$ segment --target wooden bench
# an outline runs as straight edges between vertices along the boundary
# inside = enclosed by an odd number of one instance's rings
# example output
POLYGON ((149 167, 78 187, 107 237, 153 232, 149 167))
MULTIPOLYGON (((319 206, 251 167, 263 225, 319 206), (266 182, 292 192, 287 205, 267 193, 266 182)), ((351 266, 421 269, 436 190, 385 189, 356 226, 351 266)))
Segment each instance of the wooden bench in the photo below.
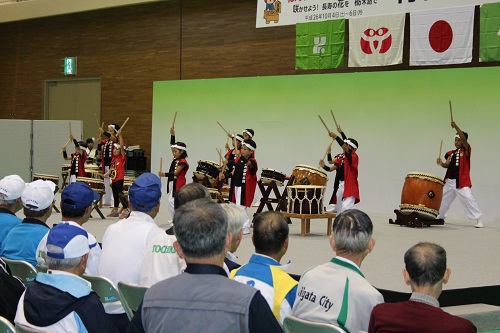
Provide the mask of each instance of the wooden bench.
POLYGON ((301 219, 301 235, 304 236, 308 233, 310 233, 310 219, 328 219, 327 228, 327 236, 331 235, 333 219, 337 216, 335 213, 312 214, 300 214, 294 213, 282 212, 283 215, 289 218, 296 218, 301 219))

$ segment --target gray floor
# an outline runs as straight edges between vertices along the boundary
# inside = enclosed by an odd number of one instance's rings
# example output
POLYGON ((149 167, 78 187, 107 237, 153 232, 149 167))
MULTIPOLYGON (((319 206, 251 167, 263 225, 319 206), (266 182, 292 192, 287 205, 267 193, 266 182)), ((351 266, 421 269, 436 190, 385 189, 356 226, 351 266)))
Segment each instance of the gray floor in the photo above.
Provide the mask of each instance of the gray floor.
MULTIPOLYGON (((473 228, 473 223, 466 220, 454 221, 450 220, 443 226, 433 226, 428 228, 416 229, 388 224, 388 218, 395 218, 394 214, 380 215, 372 215, 368 212, 374 224, 374 233, 376 240, 376 245, 372 253, 366 257, 361 268, 368 280, 376 287, 386 289, 405 292, 410 292, 402 278, 403 258, 404 252, 411 246, 420 241, 428 241, 435 242, 443 246, 448 251, 448 264, 452 271, 451 279, 444 289, 466 288, 476 286, 500 285, 500 247, 499 243, 500 235, 500 228, 498 224, 487 225, 482 229, 473 228)), ((327 220, 311 220, 311 233, 304 237, 300 236, 300 220, 293 219, 290 228, 290 243, 288 251, 282 262, 293 261, 288 272, 300 274, 308 268, 325 262, 331 259, 334 254, 330 247, 326 233, 327 229, 327 220)), ((100 219, 98 215, 94 213, 93 218, 83 226, 100 241, 107 227, 119 218, 100 219)), ((253 252, 253 248, 250 235, 245 235, 241 245, 236 254, 239 258, 240 263, 246 263, 253 252)), ((166 196, 162 200, 162 208, 156 220, 159 226, 165 228, 166 222, 171 218, 167 208, 166 196)), ((49 225, 58 221, 60 214, 53 213, 49 221, 49 225)), ((110 211, 110 207, 103 207, 102 212, 107 215, 110 211)), ((248 213, 253 214, 256 208, 250 208, 248 213)))

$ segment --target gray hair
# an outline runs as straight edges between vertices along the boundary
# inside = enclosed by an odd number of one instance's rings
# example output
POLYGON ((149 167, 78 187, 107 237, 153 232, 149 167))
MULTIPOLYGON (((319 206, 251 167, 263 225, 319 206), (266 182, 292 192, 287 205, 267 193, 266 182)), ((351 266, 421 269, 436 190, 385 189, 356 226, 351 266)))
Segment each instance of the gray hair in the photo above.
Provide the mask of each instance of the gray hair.
POLYGON ((206 198, 210 198, 210 193, 206 187, 198 183, 189 183, 180 188, 175 194, 174 199, 174 208, 176 209, 188 202, 198 199, 206 198))
POLYGON ((446 270, 447 264, 446 252, 444 248, 437 244, 426 242, 420 242, 409 249, 404 256, 405 267, 411 279, 417 286, 434 285, 440 281, 441 281, 444 276, 446 270))
POLYGON ((351 253, 361 253, 367 250, 373 231, 373 225, 371 220, 367 214, 357 209, 351 209, 343 212, 335 218, 332 228, 332 233, 338 250, 342 250, 351 253))
POLYGON ((233 242, 237 234, 242 230, 245 218, 245 214, 241 207, 238 206, 233 203, 228 203, 221 205, 225 211, 227 217, 228 227, 228 231, 233 234, 233 242))
POLYGON ((228 226, 227 219, 224 209, 220 205, 215 203, 210 199, 205 198, 188 202, 175 210, 173 221, 175 234, 178 242, 187 258, 210 258, 225 252, 228 226))
MULTIPOLYGON (((64 271, 78 266, 81 260, 82 256, 75 258, 68 258, 64 259, 54 258, 47 255, 45 257, 46 264, 49 269, 55 270, 59 270, 64 271)), ((46 247, 48 252, 59 254, 64 253, 64 249, 58 246, 50 244, 47 244, 46 247)))
POLYGON ((5 198, 5 194, 0 194, 0 206, 11 207, 15 205, 17 203, 18 199, 6 200, 5 198))

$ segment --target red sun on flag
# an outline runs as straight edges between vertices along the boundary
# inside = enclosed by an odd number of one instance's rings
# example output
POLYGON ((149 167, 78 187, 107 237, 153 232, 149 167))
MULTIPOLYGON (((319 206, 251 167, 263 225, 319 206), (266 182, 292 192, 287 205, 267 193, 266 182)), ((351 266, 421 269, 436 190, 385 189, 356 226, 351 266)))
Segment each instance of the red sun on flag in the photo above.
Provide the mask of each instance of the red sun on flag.
POLYGON ((435 52, 442 53, 449 49, 452 43, 453 39, 453 30, 450 24, 444 20, 440 20, 433 23, 429 31, 429 37, 428 35, 430 45, 435 52))

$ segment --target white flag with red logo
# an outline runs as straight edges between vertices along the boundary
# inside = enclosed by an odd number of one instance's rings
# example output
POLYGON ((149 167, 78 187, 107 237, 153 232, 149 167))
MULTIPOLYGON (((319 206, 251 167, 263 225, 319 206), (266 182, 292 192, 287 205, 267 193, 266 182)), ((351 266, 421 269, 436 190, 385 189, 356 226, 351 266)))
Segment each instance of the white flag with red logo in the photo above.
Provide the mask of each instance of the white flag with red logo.
POLYGON ((416 11, 410 14, 410 66, 454 64, 471 62, 472 58, 473 36, 474 10, 475 5, 434 10, 416 11))
POLYGON ((395 14, 352 19, 349 20, 349 58, 348 67, 354 67, 377 66, 385 66, 403 63, 402 62, 405 18, 405 13, 401 14, 395 14))

